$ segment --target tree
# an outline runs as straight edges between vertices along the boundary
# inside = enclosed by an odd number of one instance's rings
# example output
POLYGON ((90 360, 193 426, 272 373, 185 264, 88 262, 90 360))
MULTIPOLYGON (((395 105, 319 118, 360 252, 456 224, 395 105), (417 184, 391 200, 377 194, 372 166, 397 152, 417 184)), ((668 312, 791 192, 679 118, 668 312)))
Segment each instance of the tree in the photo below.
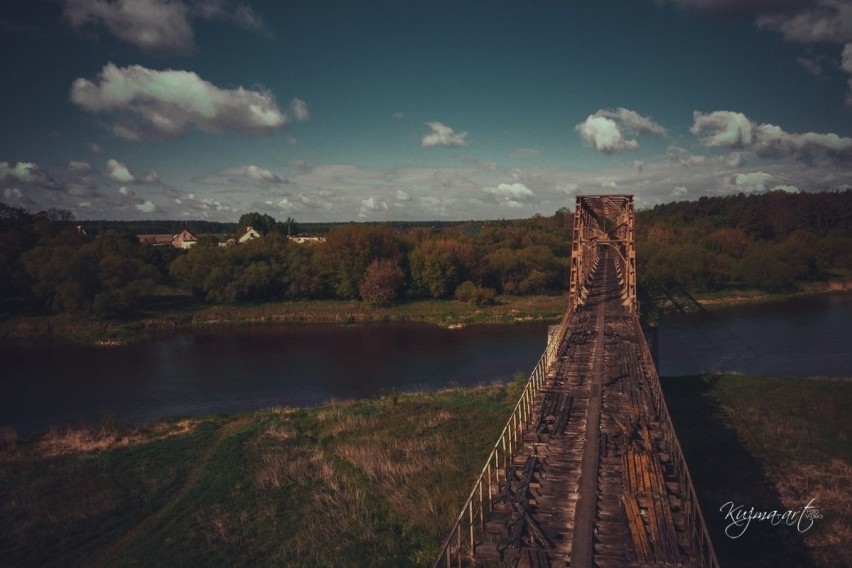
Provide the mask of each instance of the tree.
POLYGON ((388 305, 398 298, 400 290, 405 280, 405 274, 396 262, 390 259, 375 259, 368 267, 359 289, 362 300, 369 304, 376 306, 388 305))
POLYGON ((405 244, 389 225, 384 224, 374 225, 353 224, 335 228, 328 235, 326 241, 317 248, 317 265, 324 274, 333 294, 342 299, 357 299, 360 294, 360 286, 369 265, 376 259, 392 259, 400 266, 405 255, 405 244))
POLYGON ((412 278, 414 286, 414 292, 419 295, 429 295, 435 298, 444 298, 451 297, 458 285, 468 279, 474 268, 476 260, 475 250, 471 245, 454 239, 431 239, 420 242, 411 253, 409 258, 412 278))
POLYGON ((250 212, 242 215, 239 219, 237 225, 237 234, 242 235, 246 231, 248 227, 252 227, 261 234, 265 235, 278 230, 278 223, 273 217, 267 214, 263 214, 256 212, 250 212))

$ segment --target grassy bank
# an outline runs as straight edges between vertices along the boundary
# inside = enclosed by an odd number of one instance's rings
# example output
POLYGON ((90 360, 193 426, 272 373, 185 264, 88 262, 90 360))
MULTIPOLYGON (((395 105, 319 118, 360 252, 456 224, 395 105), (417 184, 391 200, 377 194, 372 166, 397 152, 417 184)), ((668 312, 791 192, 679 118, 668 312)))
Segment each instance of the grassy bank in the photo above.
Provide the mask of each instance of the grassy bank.
POLYGON ((399 396, 353 402, 341 402, 314 409, 276 409, 235 417, 207 417, 167 424, 145 430, 131 430, 109 425, 81 432, 52 432, 22 444, 6 443, 0 464, 0 552, 4 564, 22 566, 61 565, 165 565, 418 566, 430 563, 511 409, 506 386, 399 396))
POLYGON ((663 387, 678 436, 683 447, 721 565, 725 567, 786 566, 852 566, 852 550, 848 545, 852 537, 852 440, 848 437, 852 429, 852 381, 788 379, 724 375, 663 379, 663 387), (793 527, 753 521, 741 538, 733 539, 725 535, 725 527, 731 523, 719 509, 729 501, 760 512, 800 510, 812 500, 824 518, 815 519, 813 527, 801 534, 793 527))
POLYGON ((360 301, 297 301, 229 306, 209 306, 193 300, 189 296, 162 296, 133 316, 109 320, 62 315, 50 316, 22 316, 10 317, 0 323, 0 338, 30 338, 47 337, 84 343, 114 344, 145 340, 159 333, 218 325, 265 325, 315 323, 396 322, 425 323, 449 327, 477 324, 498 324, 537 321, 558 322, 565 310, 565 295, 500 296, 496 305, 478 306, 454 300, 422 300, 403 302, 386 307, 372 307, 360 301))
MULTIPOLYGON (((312 409, 274 409, 230 417, 215 416, 166 422, 149 428, 133 430, 110 421, 96 428, 49 432, 19 443, 9 431, 0 437, 0 557, 5 565, 185 565, 428 566, 509 413, 518 389, 510 385, 335 403, 312 409)), ((852 536, 852 445, 847 434, 852 430, 852 382, 720 376, 664 379, 665 392, 722 566, 850 566, 852 557, 847 544, 852 536), (800 509, 812 499, 824 517, 802 535, 790 527, 754 522, 739 540, 726 537, 721 505, 730 500, 759 511, 800 509)))

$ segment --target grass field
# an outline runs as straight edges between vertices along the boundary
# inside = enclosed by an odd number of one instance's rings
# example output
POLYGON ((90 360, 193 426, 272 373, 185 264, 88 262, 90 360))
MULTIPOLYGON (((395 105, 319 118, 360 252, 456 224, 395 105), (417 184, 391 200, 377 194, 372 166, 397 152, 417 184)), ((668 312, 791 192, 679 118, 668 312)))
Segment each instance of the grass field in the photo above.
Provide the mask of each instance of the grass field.
MULTIPOLYGON (((145 428, 129 428, 109 419, 97 427, 51 431, 20 442, 9 429, 0 434, 0 564, 14 566, 75 565, 130 566, 146 565, 429 566, 516 400, 517 383, 507 385, 416 394, 389 395, 375 400, 343 401, 308 409, 272 409, 236 416, 210 416, 164 422, 145 428)), ((664 390, 722 566, 851 566, 852 504, 851 382, 719 376, 664 379, 664 390), (760 510, 801 509, 811 498, 824 516, 803 534, 790 527, 754 522, 740 539, 727 538, 720 506, 729 500, 760 510)))

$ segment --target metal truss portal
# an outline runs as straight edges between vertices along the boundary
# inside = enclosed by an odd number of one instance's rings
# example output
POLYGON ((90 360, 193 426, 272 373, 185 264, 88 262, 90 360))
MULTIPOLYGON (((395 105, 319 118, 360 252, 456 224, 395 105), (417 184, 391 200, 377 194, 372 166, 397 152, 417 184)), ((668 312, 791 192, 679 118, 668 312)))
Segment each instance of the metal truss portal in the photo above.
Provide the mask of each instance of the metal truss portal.
POLYGON ((615 251, 617 276, 621 290, 621 301, 631 314, 637 314, 636 275, 634 232, 634 208, 632 195, 604 195, 600 196, 577 196, 574 219, 569 298, 569 309, 573 310, 587 302, 591 275, 598 262, 600 247, 609 246, 615 251))

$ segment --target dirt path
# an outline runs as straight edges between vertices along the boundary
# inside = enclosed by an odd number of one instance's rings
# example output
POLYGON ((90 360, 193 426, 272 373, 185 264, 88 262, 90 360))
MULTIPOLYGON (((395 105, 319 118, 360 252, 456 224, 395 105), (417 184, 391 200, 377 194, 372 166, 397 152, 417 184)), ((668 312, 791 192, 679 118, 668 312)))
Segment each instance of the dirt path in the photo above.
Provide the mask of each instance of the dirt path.
POLYGON ((235 433, 241 428, 249 424, 252 419, 249 415, 229 422, 222 427, 217 437, 206 449, 189 472, 184 483, 166 504, 119 538, 96 554, 93 560, 93 566, 110 566, 114 564, 111 560, 119 551, 138 537, 156 527, 183 499, 200 480, 211 458, 224 441, 235 433))

